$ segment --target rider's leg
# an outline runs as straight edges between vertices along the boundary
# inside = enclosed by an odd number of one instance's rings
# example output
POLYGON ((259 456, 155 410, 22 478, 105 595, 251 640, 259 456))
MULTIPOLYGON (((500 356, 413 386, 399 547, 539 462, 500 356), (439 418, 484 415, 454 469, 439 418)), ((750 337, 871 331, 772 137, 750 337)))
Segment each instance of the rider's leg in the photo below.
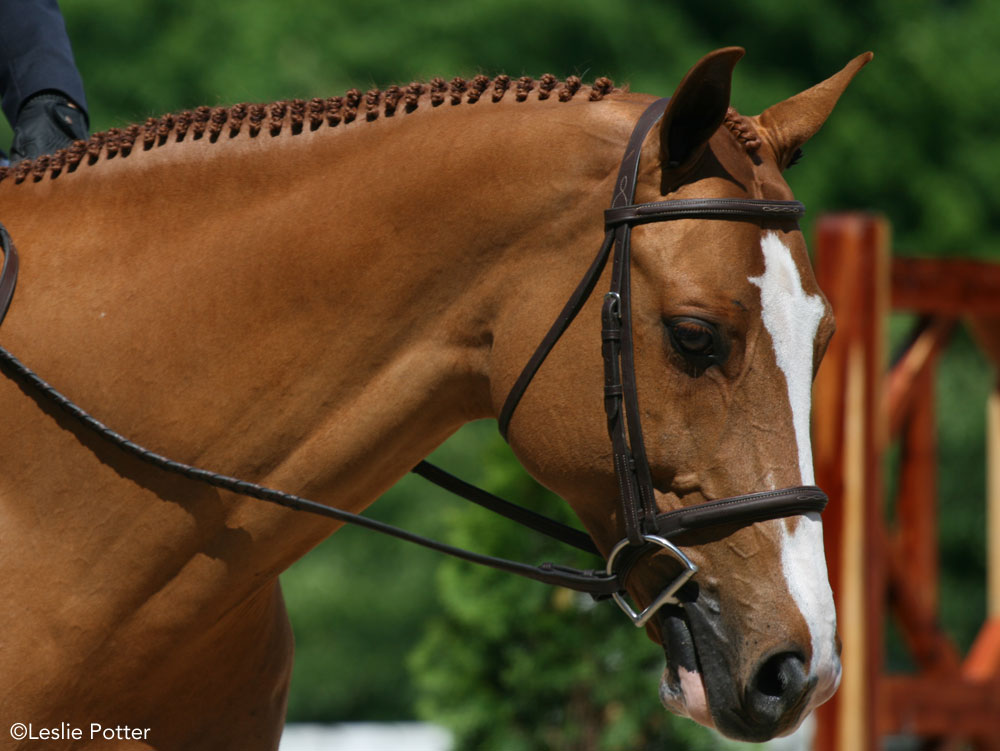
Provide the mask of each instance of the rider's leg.
POLYGON ((88 121, 82 80, 75 64, 65 25, 56 0, 3 0, 0 4, 0 87, 3 111, 16 130, 11 151, 11 161, 15 162, 59 149, 87 136, 88 121))

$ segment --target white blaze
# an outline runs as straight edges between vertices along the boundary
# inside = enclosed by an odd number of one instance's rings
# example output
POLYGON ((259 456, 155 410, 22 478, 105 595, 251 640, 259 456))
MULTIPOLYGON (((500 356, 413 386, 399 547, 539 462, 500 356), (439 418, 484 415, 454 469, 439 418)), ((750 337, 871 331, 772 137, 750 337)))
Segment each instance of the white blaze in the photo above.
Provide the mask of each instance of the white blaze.
POLYGON ((824 304, 819 296, 806 294, 802 286, 800 276, 790 251, 774 232, 767 232, 761 242, 765 263, 765 271, 762 276, 749 278, 750 282, 761 289, 762 319, 772 339, 777 365, 785 375, 793 420, 793 426, 798 448, 798 461, 802 485, 812 485, 814 480, 809 427, 814 344, 818 326, 824 314, 824 304))
MULTIPOLYGON (((763 323, 771 336, 777 364, 786 381, 797 445, 800 482, 806 486, 814 483, 809 424, 815 335, 826 308, 820 296, 807 294, 803 288, 799 272, 790 250, 774 232, 767 232, 761 241, 765 264, 763 276, 749 278, 750 282, 760 288, 763 323)), ((810 513, 800 520, 791 534, 783 524, 782 567, 790 592, 808 625, 812 639, 812 659, 810 669, 819 679, 815 699, 823 702, 836 685, 839 675, 839 663, 835 654, 835 613, 823 549, 822 527, 818 513, 810 513)))

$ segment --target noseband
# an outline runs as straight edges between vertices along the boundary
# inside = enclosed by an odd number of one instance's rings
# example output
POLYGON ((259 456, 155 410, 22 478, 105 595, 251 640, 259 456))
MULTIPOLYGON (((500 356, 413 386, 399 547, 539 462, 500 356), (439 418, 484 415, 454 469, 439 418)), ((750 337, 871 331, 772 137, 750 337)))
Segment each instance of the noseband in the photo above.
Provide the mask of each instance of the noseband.
POLYGON ((605 211, 606 236, 598 255, 511 389, 499 414, 499 429, 505 440, 514 411, 539 367, 589 297, 614 247, 611 288, 604 298, 602 310, 602 353, 604 364, 604 403, 620 497, 620 507, 625 536, 608 555, 606 573, 624 581, 629 569, 645 551, 661 547, 681 563, 683 572, 648 606, 638 614, 617 591, 611 596, 637 626, 644 625, 663 604, 678 603, 676 593, 698 568, 670 539, 685 532, 724 525, 742 526, 765 520, 824 510, 828 497, 817 486, 802 486, 711 501, 659 514, 642 433, 635 373, 631 315, 630 240, 632 225, 681 219, 700 219, 754 221, 795 221, 806 212, 802 202, 720 198, 672 200, 633 204, 642 145, 651 129, 662 118, 669 100, 660 98, 645 110, 632 132, 617 178, 611 208, 605 211))
MULTIPOLYGON (((805 211, 801 202, 710 198, 633 204, 641 146, 648 133, 664 113, 668 99, 655 101, 643 114, 632 132, 617 179, 611 208, 605 212, 606 235, 597 256, 513 386, 498 417, 500 431, 505 440, 514 410, 541 364, 591 294, 614 246, 611 289, 605 296, 602 311, 602 348, 605 374, 604 399, 625 536, 609 553, 604 571, 584 571, 548 563, 536 566, 479 554, 431 540, 362 515, 353 514, 285 492, 171 460, 149 450, 110 429, 60 393, 0 346, 0 370, 52 403, 107 442, 157 468, 239 494, 319 516, 364 527, 462 559, 550 584, 592 594, 597 599, 612 597, 635 624, 642 627, 662 605, 679 602, 677 594, 698 568, 671 539, 686 533, 722 526, 744 526, 765 520, 823 511, 828 497, 816 486, 805 486, 715 500, 659 514, 641 429, 634 363, 630 285, 630 234, 632 225, 685 218, 750 221, 797 220, 805 211), (636 612, 624 598, 625 581, 633 565, 648 552, 663 548, 682 565, 682 571, 642 612, 636 612)), ((478 489, 423 461, 412 471, 448 490, 551 537, 594 554, 598 550, 585 534, 478 489)), ((16 284, 19 256, 5 229, 0 224, 0 242, 5 260, 0 271, 0 323, 9 307, 16 284)))

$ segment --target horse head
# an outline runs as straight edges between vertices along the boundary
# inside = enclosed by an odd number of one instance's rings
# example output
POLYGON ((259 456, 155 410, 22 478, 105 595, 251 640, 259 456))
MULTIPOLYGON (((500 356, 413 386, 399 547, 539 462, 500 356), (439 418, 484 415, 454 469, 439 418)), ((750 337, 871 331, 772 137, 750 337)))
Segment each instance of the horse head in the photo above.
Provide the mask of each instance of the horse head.
MULTIPOLYGON (((793 196, 782 173, 798 159, 800 146, 820 128, 848 83, 871 56, 860 56, 831 78, 753 117, 741 117, 729 104, 732 70, 744 51, 729 47, 706 56, 686 75, 641 146, 633 204, 708 199, 747 200, 757 214, 709 217, 702 212, 664 222, 635 222, 625 274, 631 276, 631 335, 638 409, 627 419, 629 430, 642 423, 626 462, 646 464, 657 515, 715 500, 814 484, 809 425, 811 382, 835 327, 830 309, 813 276, 803 236, 794 217, 769 217, 760 206, 790 202, 793 196)), ((789 512, 779 518, 716 524, 685 532, 674 541, 682 554, 660 549, 635 553, 625 582, 640 608, 663 599, 660 592, 679 576, 678 558, 698 572, 644 624, 651 638, 664 646, 666 661, 659 692, 664 706, 735 738, 756 741, 788 733, 836 690, 840 678, 839 643, 818 512, 789 512)), ((552 353, 552 364, 541 370, 510 423, 508 439, 521 460, 540 480, 568 500, 605 555, 634 535, 621 500, 628 492, 621 472, 613 473, 600 399, 584 400, 572 395, 601 392, 594 300, 552 353)), ((504 358, 504 341, 495 342, 496 358, 504 358)), ((510 383, 496 384, 495 397, 502 397, 510 383)))

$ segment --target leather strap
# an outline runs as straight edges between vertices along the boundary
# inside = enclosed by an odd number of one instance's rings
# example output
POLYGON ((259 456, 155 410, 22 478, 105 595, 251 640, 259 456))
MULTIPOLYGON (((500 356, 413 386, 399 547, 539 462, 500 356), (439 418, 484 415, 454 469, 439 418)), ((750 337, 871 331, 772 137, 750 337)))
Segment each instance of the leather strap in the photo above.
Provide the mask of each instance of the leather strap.
MULTIPOLYGON (((631 306, 630 224, 622 223, 614 227, 615 254, 613 263, 610 296, 618 295, 621 336, 616 349, 620 364, 621 396, 618 405, 605 398, 608 420, 608 428, 614 452, 614 465, 620 487, 626 491, 622 498, 626 537, 637 546, 647 532, 657 509, 639 415, 638 393, 635 375, 631 306)), ((611 210, 621 210, 631 205, 634 197, 643 144, 649 132, 662 117, 670 101, 663 97, 650 105, 641 116, 630 137, 617 178, 611 205, 611 210)), ((605 358, 605 371, 614 365, 605 358)))
POLYGON ((600 554, 589 535, 579 530, 498 497, 461 479, 426 461, 421 461, 411 472, 450 492, 542 534, 583 551, 596 555, 600 554))
POLYGON ((2 323, 10 306, 16 288, 19 266, 19 258, 15 247, 6 229, 0 224, 0 243, 4 256, 3 266, 0 270, 0 323, 2 323))
POLYGON ((617 177, 611 205, 612 210, 631 206, 634 197, 642 146, 649 132, 664 114, 669 103, 669 98, 662 98, 653 102, 642 114, 634 127, 627 145, 617 177))
MULTIPOLYGON (((574 319, 590 295, 606 264, 614 236, 607 233, 596 257, 559 315, 525 366, 508 394, 498 416, 499 433, 507 440, 510 421, 517 406, 535 374, 555 344, 574 319)), ((662 115, 669 101, 666 97, 658 100, 645 110, 633 129, 616 180, 612 208, 625 208, 630 204, 634 191, 642 145, 649 130, 662 115)))
POLYGON ((659 514, 655 518, 656 533, 668 539, 691 532, 713 527, 728 525, 744 526, 757 522, 812 512, 821 513, 828 503, 828 496, 817 486, 802 486, 774 491, 756 493, 708 502, 659 514))
POLYGON ((575 318, 590 295, 604 269, 609 256, 612 236, 608 233, 595 258, 551 327, 525 366, 508 394, 498 416, 498 429, 506 442, 511 418, 525 391, 539 368, 562 335, 575 318))
POLYGON ((708 199, 679 199, 616 207, 605 210, 605 224, 609 228, 626 224, 630 225, 686 218, 743 219, 758 220, 772 218, 778 220, 797 219, 805 214, 805 205, 798 201, 762 201, 754 199, 724 198, 708 199))
POLYGON ((598 596, 608 596, 620 590, 622 585, 617 578, 602 571, 579 570, 550 563, 535 566, 476 553, 433 540, 368 517, 334 508, 296 495, 175 461, 149 450, 109 428, 59 392, 24 365, 6 349, 0 347, 0 368, 7 376, 33 390, 65 412, 89 430, 121 450, 161 470, 232 492, 287 508, 362 527, 468 561, 552 585, 564 587, 598 596))

